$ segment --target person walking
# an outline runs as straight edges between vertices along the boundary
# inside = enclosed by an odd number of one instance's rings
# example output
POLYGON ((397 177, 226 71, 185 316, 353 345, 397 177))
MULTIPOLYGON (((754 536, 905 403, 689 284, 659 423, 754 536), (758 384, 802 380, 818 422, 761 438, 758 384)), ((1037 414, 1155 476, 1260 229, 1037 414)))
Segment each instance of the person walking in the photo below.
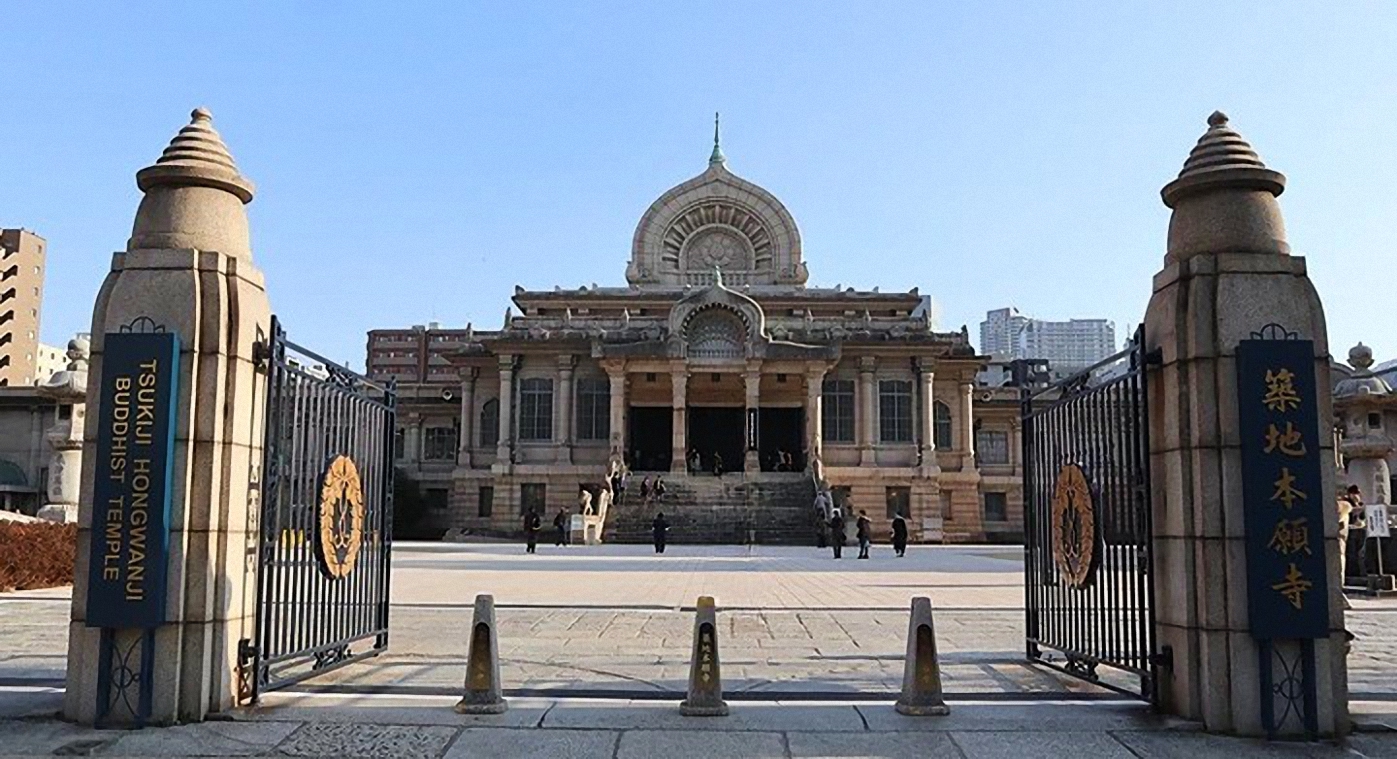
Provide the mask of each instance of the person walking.
POLYGON ((892 521, 892 544, 894 548, 896 557, 904 557, 908 539, 908 531, 905 518, 900 514, 895 514, 892 521))
POLYGON ((643 504, 648 504, 651 490, 651 484, 648 476, 643 478, 640 488, 640 496, 643 504))
POLYGON ((871 522, 866 515, 866 511, 860 510, 856 521, 857 529, 857 538, 860 550, 858 559, 869 559, 869 551, 871 543, 871 522))
POLYGON ((652 534, 655 553, 661 554, 665 553, 668 523, 662 511, 656 514, 656 516, 652 522, 652 534))
POLYGON ((555 546, 559 547, 565 545, 568 525, 568 517, 565 509, 560 508, 558 512, 555 516, 552 523, 555 530, 555 546))
POLYGON ((537 538, 541 527, 541 519, 531 506, 524 519, 524 528, 526 540, 526 553, 532 554, 536 553, 537 538))
POLYGON ((835 559, 842 559, 842 550, 845 540, 845 523, 840 511, 835 508, 829 521, 830 539, 830 543, 833 549, 833 554, 835 559))
POLYGON ((666 491, 666 486, 662 476, 658 476, 654 485, 652 493, 653 495, 653 500, 657 502, 663 497, 666 491))

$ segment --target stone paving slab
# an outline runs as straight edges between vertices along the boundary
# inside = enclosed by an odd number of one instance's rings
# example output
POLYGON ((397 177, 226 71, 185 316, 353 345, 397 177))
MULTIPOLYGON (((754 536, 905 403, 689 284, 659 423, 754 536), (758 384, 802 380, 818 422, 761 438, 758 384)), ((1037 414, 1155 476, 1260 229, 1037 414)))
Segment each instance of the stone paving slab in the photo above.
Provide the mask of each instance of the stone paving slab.
POLYGON ((492 759, 571 759, 575 757, 614 757, 622 733, 606 730, 544 730, 531 731, 491 728, 469 728, 462 731, 445 756, 446 759, 479 759, 485 757, 492 759))

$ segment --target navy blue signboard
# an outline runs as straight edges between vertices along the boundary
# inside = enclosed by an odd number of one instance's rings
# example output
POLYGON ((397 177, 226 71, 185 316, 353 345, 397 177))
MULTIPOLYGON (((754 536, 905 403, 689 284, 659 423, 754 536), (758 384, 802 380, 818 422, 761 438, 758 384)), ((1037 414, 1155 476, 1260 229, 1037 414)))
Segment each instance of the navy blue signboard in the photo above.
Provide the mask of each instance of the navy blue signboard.
POLYGON ((1328 595, 1323 528, 1324 508, 1332 508, 1333 493, 1325 493, 1321 482, 1320 447, 1313 342, 1308 340, 1254 340, 1242 340, 1237 348, 1239 426, 1244 500, 1250 627, 1253 637, 1298 639, 1327 637, 1329 633, 1328 595))
POLYGON ((173 333, 110 333, 104 336, 99 415, 87 423, 97 425, 97 456, 92 509, 92 531, 86 625, 108 628, 153 628, 165 621, 165 595, 177 399, 179 340, 173 333))

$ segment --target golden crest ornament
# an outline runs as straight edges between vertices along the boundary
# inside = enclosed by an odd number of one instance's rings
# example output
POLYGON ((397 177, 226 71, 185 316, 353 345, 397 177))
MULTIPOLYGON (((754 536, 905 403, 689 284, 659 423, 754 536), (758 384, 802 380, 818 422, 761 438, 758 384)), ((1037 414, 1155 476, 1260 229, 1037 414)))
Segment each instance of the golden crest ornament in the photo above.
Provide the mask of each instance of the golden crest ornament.
POLYGON ((330 462, 323 475, 317 514, 318 520, 318 557, 322 571, 331 579, 341 579, 353 572, 364 537, 365 510, 361 480, 357 466, 349 456, 339 455, 330 462))
POLYGON ((1061 467, 1055 480, 1051 503, 1051 545, 1055 564, 1067 586, 1080 589, 1090 584, 1099 558, 1097 550, 1098 535, 1094 497, 1085 472, 1080 464, 1068 463, 1061 467))

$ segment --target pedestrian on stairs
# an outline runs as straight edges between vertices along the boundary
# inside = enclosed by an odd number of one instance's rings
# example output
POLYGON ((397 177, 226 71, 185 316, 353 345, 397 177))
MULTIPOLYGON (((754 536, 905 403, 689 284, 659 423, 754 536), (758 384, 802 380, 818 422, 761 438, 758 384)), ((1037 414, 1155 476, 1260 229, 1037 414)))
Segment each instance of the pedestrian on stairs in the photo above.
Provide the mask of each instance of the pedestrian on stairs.
POLYGON ((652 528, 654 548, 657 554, 661 554, 665 553, 667 535, 668 523, 662 511, 658 512, 652 523, 652 528))
POLYGON ((640 496, 642 500, 642 503, 648 503, 651 490, 651 484, 648 476, 643 479, 640 488, 640 496))
POLYGON ((871 522, 866 515, 866 511, 860 510, 856 523, 857 527, 857 538, 860 551, 857 559, 869 559, 869 551, 871 543, 871 522))
POLYGON ((657 502, 663 497, 666 491, 666 486, 662 476, 658 476, 654 485, 653 492, 653 500, 657 502))
POLYGON ((829 521, 830 539, 830 543, 833 549, 833 554, 835 559, 842 559, 842 550, 845 540, 845 522, 839 509, 833 509, 831 517, 829 521))

